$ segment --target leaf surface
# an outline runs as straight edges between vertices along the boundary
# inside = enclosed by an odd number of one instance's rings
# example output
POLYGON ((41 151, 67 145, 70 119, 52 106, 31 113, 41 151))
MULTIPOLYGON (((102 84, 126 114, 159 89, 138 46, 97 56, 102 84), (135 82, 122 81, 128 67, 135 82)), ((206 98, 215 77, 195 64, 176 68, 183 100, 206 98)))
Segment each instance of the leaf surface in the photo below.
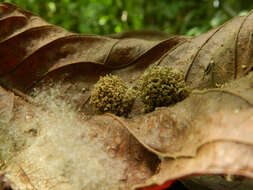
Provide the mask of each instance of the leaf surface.
POLYGON ((82 35, 69 32, 61 28, 50 24, 29 12, 8 3, 0 3, 0 86, 0 158, 3 163, 0 180, 10 181, 11 189, 36 189, 40 190, 59 189, 113 189, 118 190, 134 188, 139 189, 160 189, 171 184, 175 180, 179 179, 191 189, 198 188, 196 184, 209 189, 235 188, 232 182, 221 187, 224 181, 220 180, 221 175, 241 175, 246 183, 236 183, 239 188, 252 189, 252 133, 253 78, 252 69, 252 46, 253 16, 252 12, 245 16, 235 18, 221 26, 197 37, 171 36, 159 32, 135 31, 105 37, 93 35, 82 35), (140 76, 151 65, 169 66, 184 73, 186 85, 192 92, 189 97, 173 106, 157 108, 153 113, 142 114, 142 103, 137 97, 129 118, 117 117, 111 114, 97 115, 88 103, 91 90, 100 77, 110 73, 120 76, 131 86, 135 87, 140 76), (206 175, 217 178, 211 183, 206 175))

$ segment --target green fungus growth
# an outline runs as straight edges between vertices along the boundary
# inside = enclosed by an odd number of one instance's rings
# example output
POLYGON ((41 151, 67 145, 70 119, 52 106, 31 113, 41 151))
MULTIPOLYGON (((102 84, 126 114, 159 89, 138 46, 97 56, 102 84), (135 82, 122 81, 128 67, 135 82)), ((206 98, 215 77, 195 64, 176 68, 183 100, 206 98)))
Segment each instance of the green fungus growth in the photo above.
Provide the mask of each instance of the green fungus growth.
POLYGON ((185 85, 184 81, 184 77, 182 73, 173 71, 171 67, 165 66, 164 67, 158 66, 153 66, 146 70, 139 80, 138 85, 138 93, 141 99, 144 104, 144 112, 149 112, 153 111, 156 107, 167 106, 174 104, 182 100, 187 97, 189 93, 185 85))
POLYGON ((98 113, 105 113, 107 112, 112 113, 119 116, 123 116, 121 115, 127 116, 129 112, 130 112, 135 99, 135 94, 133 89, 128 87, 128 85, 120 78, 119 77, 114 75, 109 74, 103 77, 100 77, 99 81, 94 85, 94 89, 91 93, 90 101, 89 103, 93 105, 95 109, 98 113))

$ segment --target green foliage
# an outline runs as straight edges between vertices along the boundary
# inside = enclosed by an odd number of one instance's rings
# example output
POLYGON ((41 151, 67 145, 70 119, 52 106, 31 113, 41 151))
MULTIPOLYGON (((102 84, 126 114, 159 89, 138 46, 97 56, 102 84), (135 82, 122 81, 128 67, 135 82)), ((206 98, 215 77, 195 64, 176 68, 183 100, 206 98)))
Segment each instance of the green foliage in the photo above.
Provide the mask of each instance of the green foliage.
POLYGON ((144 111, 147 112, 153 111, 156 107, 167 106, 174 104, 182 100, 187 97, 188 93, 184 81, 184 76, 182 73, 173 71, 171 67, 165 66, 164 67, 158 66, 153 66, 146 70, 141 77, 139 81, 138 88, 138 93, 141 99, 145 106, 144 111))
POLYGON ((122 115, 127 116, 127 115, 131 110, 135 98, 133 90, 127 86, 127 85, 122 79, 117 76, 108 74, 104 77, 100 77, 99 81, 94 85, 94 89, 91 93, 90 102, 95 108, 98 113, 104 113, 109 112, 120 116, 122 115))
POLYGON ((212 28, 220 25, 235 16, 240 15, 247 14, 249 10, 253 8, 253 1, 249 0, 243 0, 241 1, 235 0, 161 0, 157 1, 151 0, 74 0, 4 0, 7 2, 11 2, 36 14, 53 24, 61 26, 68 30, 80 33, 89 33, 102 35, 126 31, 144 29, 157 30, 175 34, 198 35, 212 28))

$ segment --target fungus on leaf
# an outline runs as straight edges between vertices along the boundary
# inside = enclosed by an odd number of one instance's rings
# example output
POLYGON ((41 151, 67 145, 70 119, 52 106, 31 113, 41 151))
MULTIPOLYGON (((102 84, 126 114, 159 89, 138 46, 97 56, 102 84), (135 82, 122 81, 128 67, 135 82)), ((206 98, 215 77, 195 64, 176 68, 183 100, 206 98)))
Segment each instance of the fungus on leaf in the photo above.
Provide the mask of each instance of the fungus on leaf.
POLYGON ((94 105, 95 109, 100 113, 104 113, 109 112, 119 116, 123 116, 121 115, 127 116, 130 111, 132 106, 134 102, 135 96, 132 88, 129 88, 128 86, 122 79, 115 75, 107 74, 109 75, 103 76, 105 77, 100 77, 99 81, 94 85, 94 89, 91 93, 90 104, 94 105))
POLYGON ((141 99, 145 106, 144 111, 147 112, 153 111, 156 107, 167 106, 174 104, 184 99, 188 95, 188 91, 185 85, 184 78, 183 74, 181 72, 177 72, 173 71, 171 67, 165 66, 164 67, 158 66, 152 66, 143 73, 139 80, 138 87, 138 93, 141 99))

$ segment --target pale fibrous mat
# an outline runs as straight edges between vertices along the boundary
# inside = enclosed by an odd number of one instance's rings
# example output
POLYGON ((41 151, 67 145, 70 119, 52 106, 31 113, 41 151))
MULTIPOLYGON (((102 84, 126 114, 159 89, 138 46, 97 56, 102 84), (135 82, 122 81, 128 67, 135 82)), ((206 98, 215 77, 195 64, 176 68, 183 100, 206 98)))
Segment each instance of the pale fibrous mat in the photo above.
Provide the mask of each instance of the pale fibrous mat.
POLYGON ((32 129, 36 129, 37 136, 32 143, 26 142, 26 148, 12 158, 5 170, 7 178, 11 181, 15 181, 14 187, 23 190, 35 189, 42 190, 50 189, 55 190, 116 190, 120 189, 121 184, 119 182, 123 175, 126 167, 122 160, 113 159, 110 154, 104 151, 104 145, 96 138, 92 137, 96 132, 96 127, 91 126, 81 119, 79 114, 65 101, 60 98, 60 85, 54 85, 53 87, 43 91, 39 90, 34 100, 34 104, 38 104, 38 109, 32 114, 27 111, 25 105, 22 111, 24 119, 18 123, 12 123, 25 130, 32 129))

